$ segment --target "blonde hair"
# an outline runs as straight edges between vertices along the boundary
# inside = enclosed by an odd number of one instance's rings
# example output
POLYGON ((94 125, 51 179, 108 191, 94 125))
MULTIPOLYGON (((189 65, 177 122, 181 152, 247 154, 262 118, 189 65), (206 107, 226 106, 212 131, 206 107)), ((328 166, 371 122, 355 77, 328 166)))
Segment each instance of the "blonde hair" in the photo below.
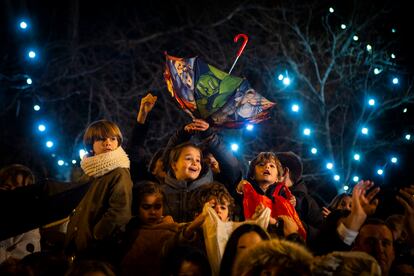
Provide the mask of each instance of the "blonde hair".
POLYGON ((265 270, 272 268, 276 269, 279 275, 311 275, 311 271, 313 256, 306 248, 298 244, 284 240, 275 239, 271 240, 263 241, 242 253, 237 259, 231 275, 241 275, 245 276, 250 275, 258 275, 265 270))
POLYGON ((118 141, 118 145, 121 146, 123 139, 122 134, 117 124, 107 120, 100 120, 92 123, 88 126, 86 130, 83 138, 83 142, 88 152, 92 152, 93 147, 93 143, 98 140, 111 137, 116 137, 118 141))

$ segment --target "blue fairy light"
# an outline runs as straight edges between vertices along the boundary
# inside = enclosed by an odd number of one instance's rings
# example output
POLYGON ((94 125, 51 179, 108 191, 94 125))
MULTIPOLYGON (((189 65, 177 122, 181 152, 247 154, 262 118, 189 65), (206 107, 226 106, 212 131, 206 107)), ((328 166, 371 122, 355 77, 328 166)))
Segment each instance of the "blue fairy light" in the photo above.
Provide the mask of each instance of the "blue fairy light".
POLYGON ((254 125, 252 124, 247 124, 246 126, 246 130, 251 131, 254 129, 254 125))
POLYGON ((315 153, 316 155, 318 151, 317 148, 313 147, 311 150, 311 153, 315 155, 315 153))
POLYGON ((359 161, 360 159, 360 154, 356 153, 357 154, 354 154, 353 158, 355 159, 353 160, 359 161))
POLYGON ((394 162, 394 164, 398 162, 398 158, 394 156, 392 157, 390 158, 392 159, 390 159, 393 164, 394 162))
POLYGON ((291 109, 293 112, 298 112, 300 108, 298 104, 292 104, 291 109))
POLYGON ((375 99, 371 98, 368 100, 368 104, 371 106, 374 106, 376 102, 375 103, 375 99))
POLYGON ((52 148, 54 145, 53 141, 49 140, 46 142, 46 147, 48 148, 52 148))
POLYGON ((340 176, 338 175, 334 175, 334 179, 335 181, 339 181, 340 180, 340 176))
POLYGON ((32 50, 31 49, 28 53, 28 57, 32 59, 34 59, 36 56, 36 52, 32 50))
POLYGON ((28 23, 25 21, 23 20, 19 22, 19 28, 23 30, 26 30, 28 27, 28 23))
POLYGON ((232 143, 231 146, 231 150, 235 152, 238 151, 239 147, 239 145, 235 143, 232 143))
POLYGON ((359 177, 357 176, 353 176, 353 180, 354 182, 358 182, 359 181, 359 177))
POLYGON ((326 168, 330 170, 333 169, 333 163, 329 162, 326 164, 326 168))
POLYGON ((64 161, 60 159, 60 160, 57 161, 57 162, 59 166, 62 166, 66 163, 64 161))
POLYGON ((38 125, 38 129, 40 132, 44 132, 46 130, 46 126, 44 124, 40 124, 38 125))
POLYGON ((35 111, 39 111, 40 110, 40 106, 38 105, 34 105, 33 108, 35 111))
POLYGON ((394 77, 392 81, 393 85, 394 83, 395 85, 399 83, 399 79, 396 77, 394 77))
POLYGON ((383 175, 384 172, 383 169, 378 169, 377 172, 378 175, 383 175))
POLYGON ((307 136, 309 136, 311 133, 311 129, 310 128, 306 128, 303 130, 303 134, 307 136))
POLYGON ((383 71, 381 69, 377 68, 374 69, 374 74, 377 75, 381 73, 383 71))

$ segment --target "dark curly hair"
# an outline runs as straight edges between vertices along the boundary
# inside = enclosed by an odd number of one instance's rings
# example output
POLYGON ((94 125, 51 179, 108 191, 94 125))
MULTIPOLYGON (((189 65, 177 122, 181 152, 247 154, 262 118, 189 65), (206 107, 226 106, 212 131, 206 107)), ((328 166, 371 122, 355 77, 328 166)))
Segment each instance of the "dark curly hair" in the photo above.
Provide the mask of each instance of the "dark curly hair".
POLYGON ((228 202, 229 217, 232 217, 235 207, 235 203, 234 199, 223 184, 215 181, 211 183, 204 185, 197 189, 193 192, 190 198, 189 204, 192 215, 195 215, 201 213, 205 203, 209 201, 211 198, 215 198, 219 204, 223 204, 224 202, 228 202))

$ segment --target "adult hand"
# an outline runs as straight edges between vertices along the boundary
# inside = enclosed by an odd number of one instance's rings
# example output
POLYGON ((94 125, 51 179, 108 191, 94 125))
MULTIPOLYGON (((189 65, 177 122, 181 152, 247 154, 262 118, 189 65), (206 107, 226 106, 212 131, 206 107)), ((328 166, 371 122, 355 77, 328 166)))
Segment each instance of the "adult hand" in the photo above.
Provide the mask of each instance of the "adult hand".
POLYGON ((368 181, 361 180, 354 188, 352 194, 352 202, 351 213, 345 218, 342 221, 347 228, 354 231, 359 231, 360 228, 365 221, 366 217, 374 213, 378 205, 378 199, 372 200, 379 191, 379 187, 372 190, 366 195, 366 191, 373 187, 374 183, 368 180, 368 181))
POLYGON ((378 193, 381 189, 378 187, 371 189, 374 185, 374 182, 370 181, 364 181, 363 184, 362 192, 360 196, 360 202, 363 209, 367 216, 373 215, 375 212, 378 205, 378 199, 374 199, 374 198, 378 193), (371 190, 367 193, 365 193, 369 190, 371 190))
POLYGON ((412 247, 413 245, 414 247, 414 185, 410 185, 409 187, 403 188, 399 191, 399 193, 396 197, 397 201, 403 206, 404 210, 404 225, 407 232, 408 241, 412 247))
POLYGON ((141 99, 140 108, 137 117, 137 122, 142 124, 145 123, 146 118, 153 108, 154 107, 157 100, 157 96, 154 96, 150 93, 152 92, 148 92, 146 96, 141 99))

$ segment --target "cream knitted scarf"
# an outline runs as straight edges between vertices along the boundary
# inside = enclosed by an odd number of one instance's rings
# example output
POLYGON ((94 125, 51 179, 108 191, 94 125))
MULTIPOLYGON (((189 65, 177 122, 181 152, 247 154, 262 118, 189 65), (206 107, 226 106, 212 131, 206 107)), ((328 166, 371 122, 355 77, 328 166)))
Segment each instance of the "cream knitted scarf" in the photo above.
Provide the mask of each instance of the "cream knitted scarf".
POLYGON ((95 177, 99 177, 119 167, 124 168, 130 168, 130 161, 126 153, 122 148, 123 147, 119 147, 115 150, 90 157, 84 157, 81 162, 81 167, 85 174, 89 176, 95 177))

